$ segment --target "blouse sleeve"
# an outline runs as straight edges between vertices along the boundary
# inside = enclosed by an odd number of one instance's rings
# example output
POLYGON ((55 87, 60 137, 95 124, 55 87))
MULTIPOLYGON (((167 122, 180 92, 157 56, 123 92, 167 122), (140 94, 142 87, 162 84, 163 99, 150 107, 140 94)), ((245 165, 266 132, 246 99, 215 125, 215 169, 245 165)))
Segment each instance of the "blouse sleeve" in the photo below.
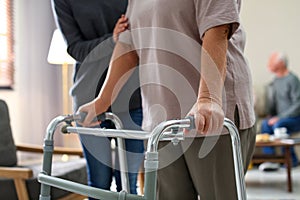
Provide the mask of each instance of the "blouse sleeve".
POLYGON ((128 18, 129 22, 129 29, 121 33, 120 32, 119 38, 119 42, 124 43, 130 45, 132 45, 133 41, 132 43, 132 37, 131 33, 132 34, 130 25, 132 16, 132 9, 134 2, 133 0, 128 0, 128 3, 125 16, 128 18))
POLYGON ((229 37, 229 39, 232 35, 237 29, 239 25, 239 6, 237 0, 194 0, 196 13, 196 18, 199 31, 201 37, 202 39, 204 35, 207 30, 214 27, 226 24, 230 24, 231 29, 229 37))

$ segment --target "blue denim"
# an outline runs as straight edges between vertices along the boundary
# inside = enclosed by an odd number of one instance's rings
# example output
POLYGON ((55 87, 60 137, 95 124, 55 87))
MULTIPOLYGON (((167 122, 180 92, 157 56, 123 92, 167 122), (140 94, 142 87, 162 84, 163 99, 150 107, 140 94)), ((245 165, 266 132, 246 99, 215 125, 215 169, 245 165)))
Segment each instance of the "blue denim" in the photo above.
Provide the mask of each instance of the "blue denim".
MULTIPOLYGON (((298 117, 284 118, 280 119, 277 123, 272 126, 268 125, 268 119, 266 119, 262 121, 261 132, 264 133, 269 133, 267 134, 273 135, 276 128, 285 127, 287 128, 287 132, 288 134, 292 134, 294 132, 300 131, 300 116, 298 117)), ((294 148, 293 148, 290 149, 292 158, 292 164, 293 166, 297 166, 299 161, 295 152, 294 148)), ((263 153, 273 155, 271 154, 275 154, 275 149, 271 147, 264 147, 263 149, 263 153)), ((282 149, 283 154, 284 153, 284 149, 282 149)))
MULTIPOLYGON (((111 148, 111 139, 115 138, 107 138, 90 135, 80 135, 80 139, 82 144, 84 155, 86 159, 87 163, 88 185, 106 190, 110 190, 111 185, 113 176, 115 177, 117 187, 117 191, 122 191, 121 182, 119 168, 119 164, 117 152, 114 154, 111 148)), ((137 176, 142 162, 144 158, 144 140, 129 139, 125 139, 125 144, 127 152, 128 174, 130 189, 130 193, 137 194, 137 176)), ((124 129, 135 130, 140 130, 141 125, 142 121, 142 109, 136 109, 126 113, 116 113, 121 120, 124 126, 124 129)), ((101 123, 101 127, 110 128, 114 128, 114 125, 109 121, 105 121, 101 123)), ((92 200, 94 198, 88 198, 92 200)))

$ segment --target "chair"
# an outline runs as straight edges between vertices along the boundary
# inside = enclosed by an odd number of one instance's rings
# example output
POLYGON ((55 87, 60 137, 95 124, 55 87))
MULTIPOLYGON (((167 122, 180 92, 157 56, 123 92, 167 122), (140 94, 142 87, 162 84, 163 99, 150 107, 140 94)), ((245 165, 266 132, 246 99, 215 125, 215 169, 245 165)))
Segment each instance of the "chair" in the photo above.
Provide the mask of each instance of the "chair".
MULTIPOLYGON (((41 169, 41 162, 28 163, 25 165, 20 165, 17 159, 17 152, 28 152, 36 154, 43 154, 43 147, 36 145, 15 145, 11 131, 10 122, 7 104, 2 100, 0 100, 0 173, 0 191, 1 199, 18 200, 26 200, 39 199, 40 189, 40 184, 37 180, 37 176, 41 169)), ((52 165, 52 175, 76 182, 85 184, 87 183, 86 166, 85 160, 83 156, 81 148, 69 148, 59 147, 54 149, 54 154, 69 155, 73 158, 67 161, 55 160, 52 165)), ((51 188, 51 195, 52 199, 67 200, 81 200, 85 198, 84 196, 77 194, 70 193, 70 192, 55 188, 51 188)))

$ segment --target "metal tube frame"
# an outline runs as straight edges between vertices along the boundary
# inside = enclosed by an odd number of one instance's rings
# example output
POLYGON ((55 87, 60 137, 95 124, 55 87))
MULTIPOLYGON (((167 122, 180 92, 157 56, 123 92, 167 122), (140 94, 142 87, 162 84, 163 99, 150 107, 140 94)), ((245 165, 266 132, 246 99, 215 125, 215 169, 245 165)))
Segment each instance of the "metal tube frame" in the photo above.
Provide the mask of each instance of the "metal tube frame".
MULTIPOLYGON (((128 168, 126 152, 125 139, 121 138, 122 137, 117 137, 117 147, 119 158, 120 171, 121 179, 122 190, 124 190, 129 193, 130 193, 130 189, 128 173, 128 168)), ((123 129, 123 124, 121 120, 115 115, 112 113, 105 113, 105 117, 107 120, 111 120, 114 124, 116 128, 116 129, 120 130, 123 129)))
POLYGON ((228 130, 230 134, 231 138, 234 164, 235 176, 237 193, 238 197, 238 200, 245 200, 247 199, 246 194, 246 189, 244 175, 243 160, 241 152, 241 146, 239 133, 234 123, 230 120, 226 118, 224 120, 224 125, 228 130))
MULTIPOLYGON (((115 192, 101 189, 69 181, 51 176, 51 170, 53 151, 53 135, 58 125, 63 122, 70 124, 72 121, 80 119, 77 115, 69 115, 65 116, 59 116, 52 120, 48 126, 44 142, 44 151, 42 171, 38 174, 38 180, 41 184, 41 188, 39 200, 50 200, 50 187, 55 187, 76 193, 96 198, 114 200, 156 200, 156 185, 158 165, 158 142, 162 140, 170 140, 175 144, 184 139, 183 133, 177 131, 180 129, 194 127, 193 120, 190 118, 166 121, 160 124, 150 133, 142 131, 122 130, 117 130, 94 128, 72 127, 71 126, 66 128, 66 133, 72 133, 96 135, 103 137, 112 137, 132 139, 148 139, 148 144, 144 163, 145 169, 145 181, 144 196, 137 195, 128 193, 124 190, 120 192, 115 192), (130 133, 130 137, 126 134, 123 133, 130 133)), ((242 160, 239 134, 233 122, 228 119, 224 119, 224 125, 228 130, 231 137, 235 172, 236 186, 238 196, 238 200, 246 200, 246 193, 242 160)), ((115 123, 117 129, 122 127, 122 124, 118 117, 111 113, 106 113, 105 117, 115 123)), ((121 158, 126 161, 126 157, 121 158)))

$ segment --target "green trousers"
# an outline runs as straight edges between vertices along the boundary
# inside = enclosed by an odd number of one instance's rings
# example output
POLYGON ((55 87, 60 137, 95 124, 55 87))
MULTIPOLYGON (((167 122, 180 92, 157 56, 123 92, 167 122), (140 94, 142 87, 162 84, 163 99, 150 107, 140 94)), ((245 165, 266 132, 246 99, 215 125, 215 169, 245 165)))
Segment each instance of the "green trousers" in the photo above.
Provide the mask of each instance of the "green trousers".
MULTIPOLYGON (((157 191, 157 200, 198 200, 198 196, 200 196, 200 200, 236 200, 237 198, 232 150, 231 139, 229 134, 226 135, 201 137, 197 138, 188 138, 176 145, 169 142, 160 142, 159 147, 159 163, 157 191)), ((248 129, 239 131, 241 144, 244 171, 245 173, 252 157, 255 145, 255 138, 256 134, 255 127, 253 127, 248 129)))

